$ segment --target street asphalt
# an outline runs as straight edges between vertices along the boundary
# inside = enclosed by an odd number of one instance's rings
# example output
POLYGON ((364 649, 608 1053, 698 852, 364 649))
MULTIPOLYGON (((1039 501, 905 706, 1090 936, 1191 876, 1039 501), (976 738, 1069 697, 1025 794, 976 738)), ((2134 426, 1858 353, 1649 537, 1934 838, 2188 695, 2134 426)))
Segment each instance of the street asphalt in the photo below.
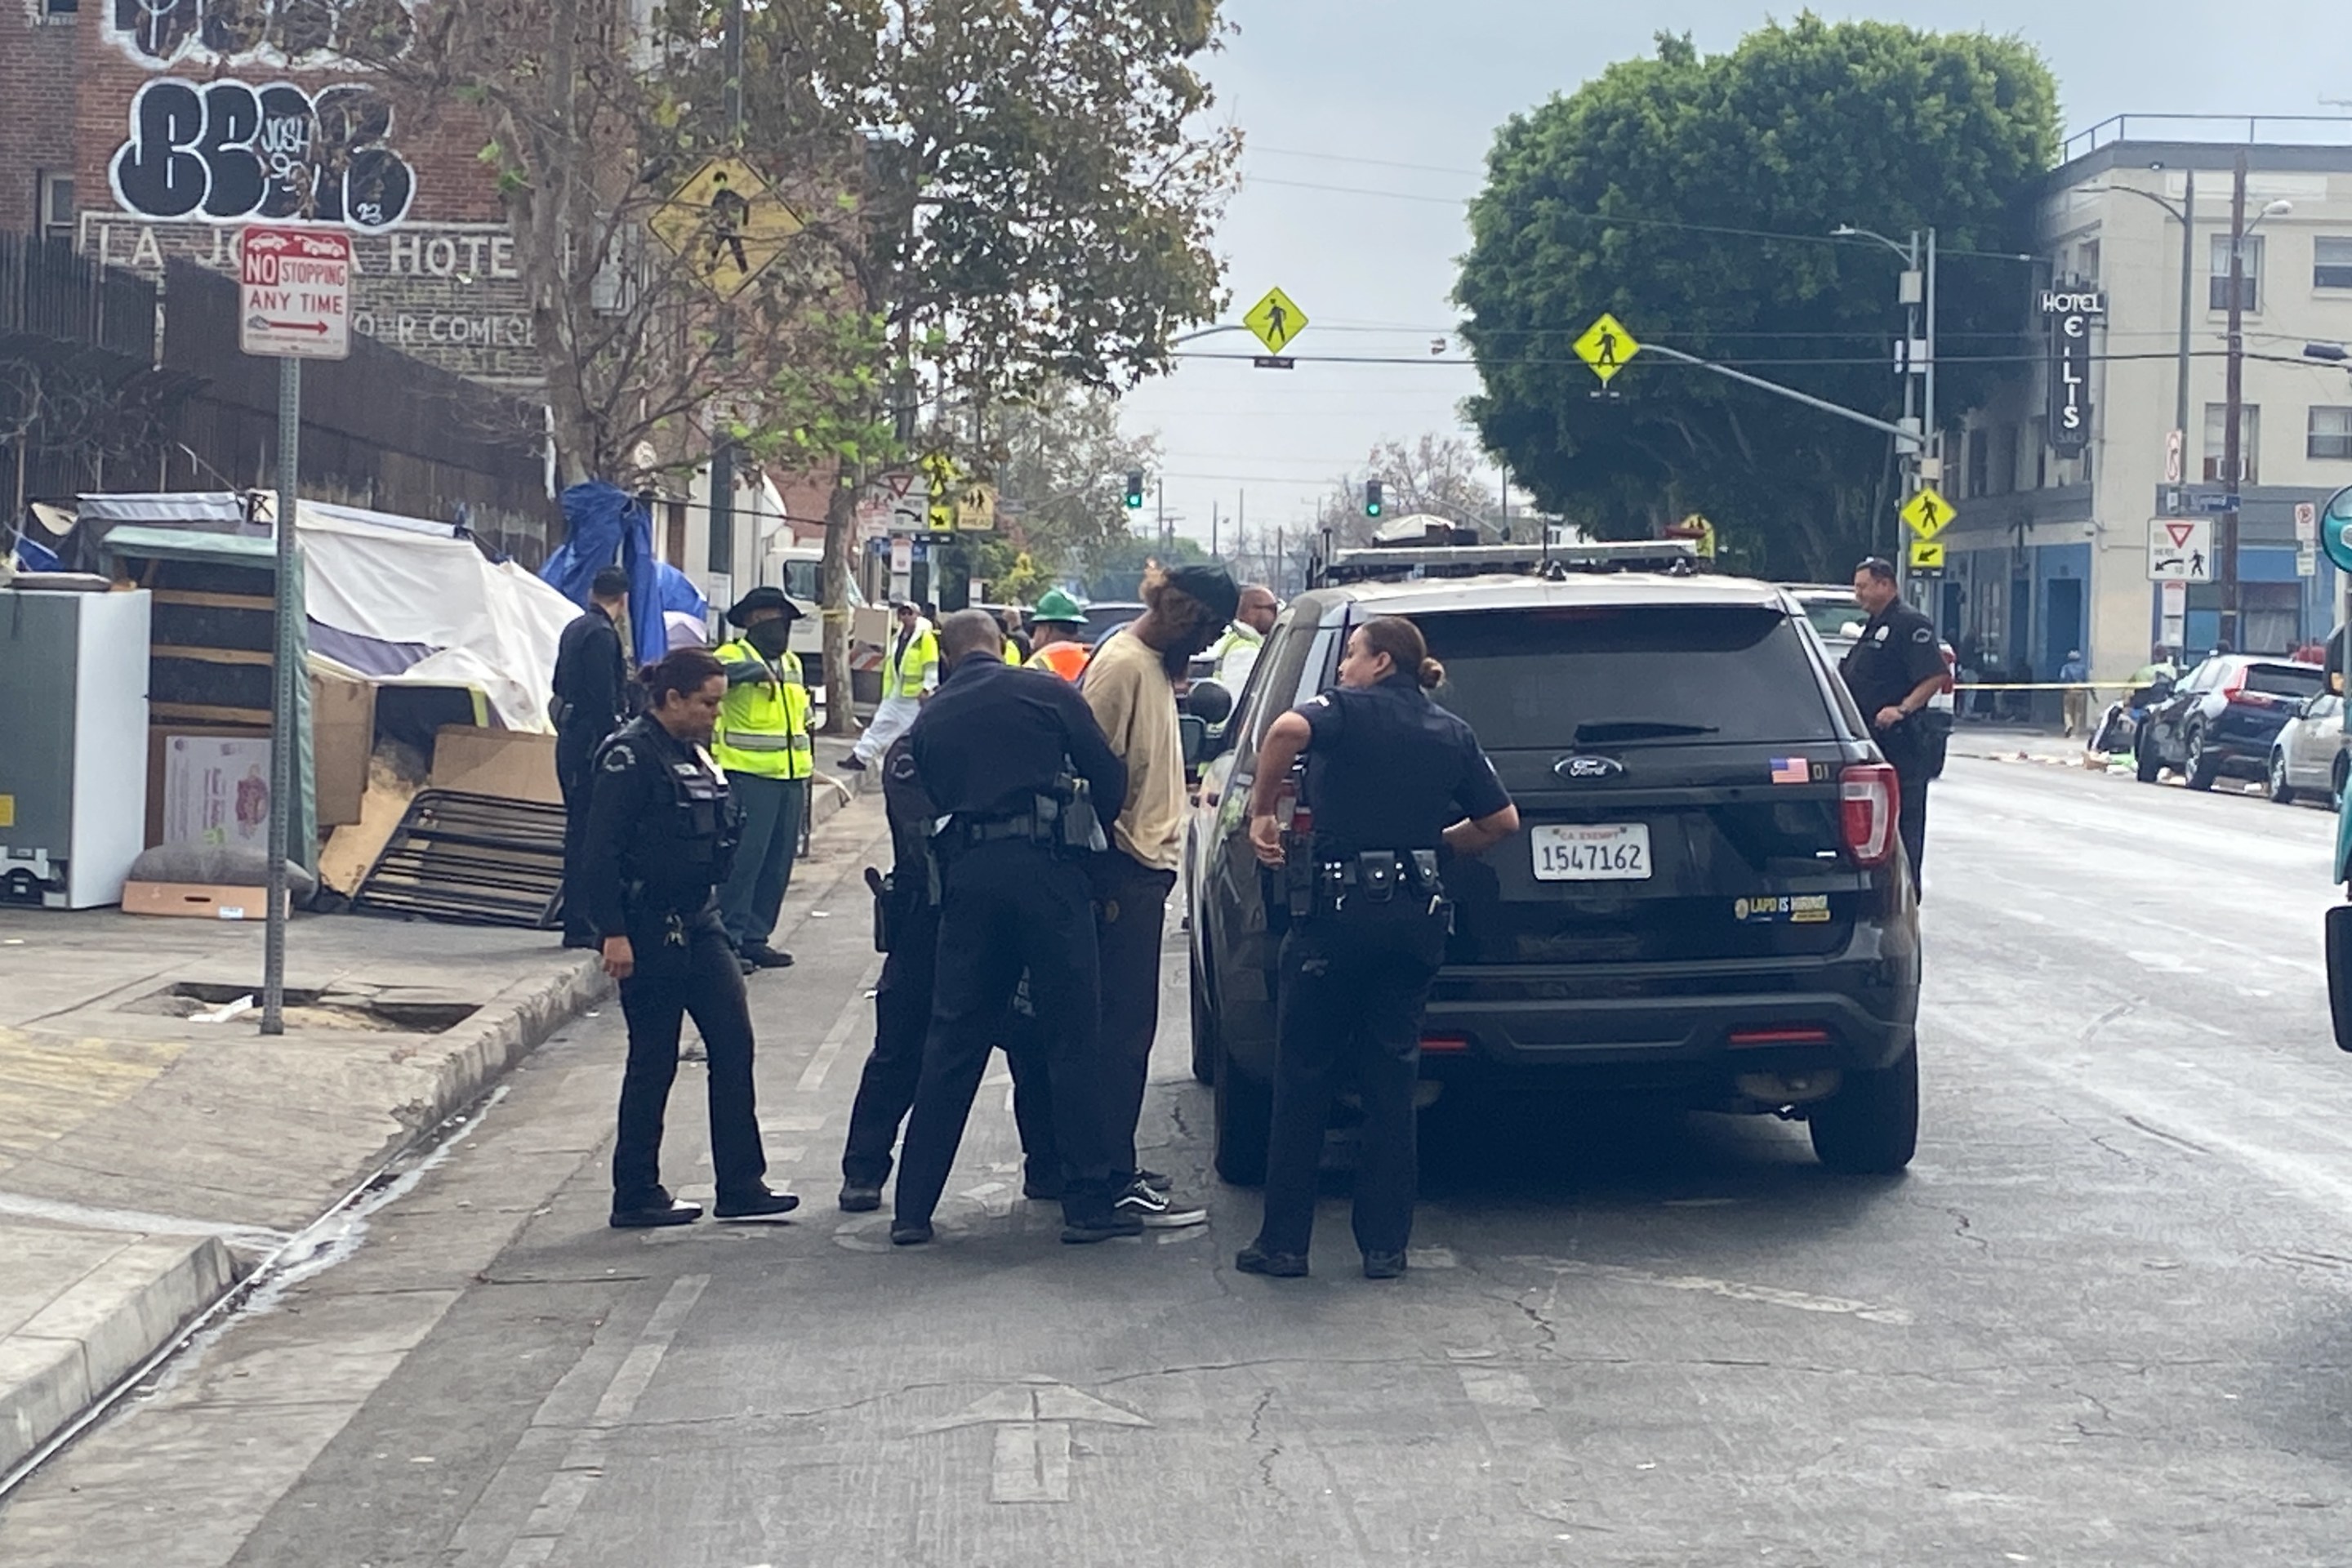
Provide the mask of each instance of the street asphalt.
MULTIPOLYGON (((870 1030, 868 917, 857 869, 883 848, 870 795, 843 817, 814 865, 793 970, 752 981, 770 1159, 807 1204, 793 1223, 621 1235, 603 1226, 620 1021, 609 1007, 540 1049, 468 1131, 395 1183, 341 1262, 281 1286, 30 1481, 0 1514, 0 1560, 14 1564, 699 1568, 1000 1565, 2343 1563, 2352 1555, 2352 1064, 2330 1045, 2319 949, 2333 817, 2039 763, 1958 759, 1932 798, 1920 1154, 1900 1179, 1838 1179, 1813 1163, 1801 1127, 1576 1100, 1444 1101, 1430 1112, 1414 1268, 1397 1283, 1363 1281, 1337 1197, 1324 1207, 1311 1279, 1271 1282, 1232 1270, 1258 1202, 1207 1173, 1208 1093, 1187 1079, 1181 939, 1171 937, 1145 1160, 1212 1205, 1209 1226, 1084 1249, 1059 1246, 1057 1215, 1022 1199, 1002 1064, 983 1090, 934 1247, 893 1251, 881 1216, 835 1211, 840 1133, 870 1030)), ((699 1071, 687 1070, 673 1105, 672 1184, 707 1194, 699 1071)))

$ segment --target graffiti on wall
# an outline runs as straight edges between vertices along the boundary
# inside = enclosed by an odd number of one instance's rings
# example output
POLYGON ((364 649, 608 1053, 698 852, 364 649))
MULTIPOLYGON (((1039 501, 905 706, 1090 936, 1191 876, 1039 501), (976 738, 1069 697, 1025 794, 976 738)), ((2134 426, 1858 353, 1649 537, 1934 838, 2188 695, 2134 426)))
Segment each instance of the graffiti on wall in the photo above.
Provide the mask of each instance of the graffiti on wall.
POLYGON ((353 58, 390 58, 405 51, 414 37, 414 23, 405 0, 110 0, 106 8, 106 31, 110 39, 138 62, 158 68, 187 62, 216 65, 249 61, 312 68, 353 58))
POLYGON ((144 83, 131 100, 128 139, 111 159, 109 173, 114 195, 122 209, 152 218, 232 223, 252 218, 333 223, 367 232, 390 227, 404 219, 416 191, 414 170, 389 144, 394 112, 383 91, 359 83, 327 87, 313 94, 286 82, 255 86, 227 78, 206 82, 161 76, 144 83))

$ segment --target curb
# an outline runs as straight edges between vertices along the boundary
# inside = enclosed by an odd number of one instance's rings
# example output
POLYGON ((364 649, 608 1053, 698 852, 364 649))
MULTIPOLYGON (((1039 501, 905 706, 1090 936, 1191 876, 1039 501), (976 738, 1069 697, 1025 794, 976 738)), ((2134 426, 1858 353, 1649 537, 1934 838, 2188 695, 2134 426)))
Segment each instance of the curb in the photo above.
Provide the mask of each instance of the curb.
POLYGON ((238 1271, 226 1247, 218 1237, 146 1237, 126 1247, 7 1336, 0 1354, 0 1475, 13 1469, 107 1394, 237 1283, 238 1271))
POLYGON ((462 1025, 440 1037, 438 1044, 446 1052, 431 1096, 395 1108, 394 1112, 410 1134, 384 1152, 392 1154, 466 1107, 546 1039, 613 992, 597 958, 583 953, 550 980, 522 981, 492 999, 462 1025))

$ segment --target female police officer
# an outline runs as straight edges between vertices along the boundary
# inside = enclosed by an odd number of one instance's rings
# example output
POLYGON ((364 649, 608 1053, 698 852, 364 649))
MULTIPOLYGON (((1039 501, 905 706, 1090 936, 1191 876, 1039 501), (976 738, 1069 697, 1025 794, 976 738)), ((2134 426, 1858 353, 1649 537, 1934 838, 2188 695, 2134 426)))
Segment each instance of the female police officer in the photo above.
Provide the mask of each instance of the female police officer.
POLYGON ((1446 934, 1437 850, 1473 855, 1517 831, 1517 812, 1468 726, 1426 696, 1444 677, 1416 626, 1403 617, 1381 616, 1351 632, 1339 668, 1339 685, 1276 720, 1262 742, 1251 804, 1251 841, 1261 862, 1280 867, 1286 858, 1274 802, 1300 753, 1309 756, 1305 802, 1313 808, 1311 911, 1293 923, 1281 947, 1272 1135, 1263 1221, 1258 1237, 1235 1258, 1240 1270, 1290 1279, 1307 1274, 1319 1159, 1335 1076, 1352 1068, 1366 1110, 1352 1221, 1367 1279, 1395 1279, 1404 1269, 1416 1180, 1414 1099, 1422 1016, 1446 934))
POLYGON ((719 660, 700 649, 679 649, 641 673, 649 709, 606 740, 594 763, 584 856, 587 911, 601 943, 605 972, 617 981, 629 1036, 614 1155, 612 1226, 639 1228, 689 1224, 700 1216, 700 1206, 674 1201, 658 1179, 663 1118, 677 1068, 682 1015, 691 1012, 706 1045, 717 1215, 722 1219, 772 1217, 796 1208, 798 1198, 769 1192, 754 1107, 752 1038, 742 977, 719 915, 715 889, 726 881, 735 835, 734 812, 725 777, 707 751, 728 684, 719 660))

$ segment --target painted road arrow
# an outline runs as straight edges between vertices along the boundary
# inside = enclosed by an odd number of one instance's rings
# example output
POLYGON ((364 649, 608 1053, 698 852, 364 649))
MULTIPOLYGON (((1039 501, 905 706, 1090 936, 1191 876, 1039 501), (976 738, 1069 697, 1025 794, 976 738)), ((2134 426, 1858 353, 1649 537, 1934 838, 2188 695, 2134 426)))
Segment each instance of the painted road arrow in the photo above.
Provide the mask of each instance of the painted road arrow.
POLYGON ((1049 1378, 1034 1376, 985 1395, 956 1415, 918 1429, 922 1435, 982 1426, 995 1428, 990 1494, 994 1502, 1062 1502, 1070 1497, 1070 1426, 1079 1422, 1146 1428, 1154 1425, 1143 1416, 1087 1394, 1049 1378))

